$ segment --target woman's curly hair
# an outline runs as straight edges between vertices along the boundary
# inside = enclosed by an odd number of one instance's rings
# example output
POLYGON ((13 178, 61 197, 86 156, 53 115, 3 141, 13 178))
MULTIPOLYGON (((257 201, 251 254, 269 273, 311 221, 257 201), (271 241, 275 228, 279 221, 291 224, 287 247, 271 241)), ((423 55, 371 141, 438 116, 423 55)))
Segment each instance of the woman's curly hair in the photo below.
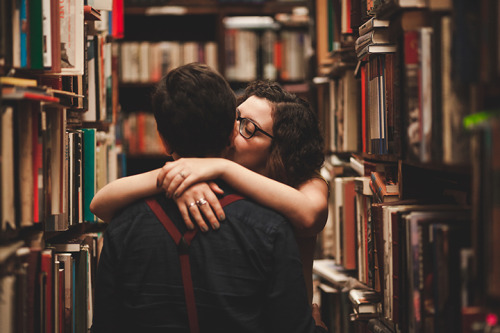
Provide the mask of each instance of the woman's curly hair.
POLYGON ((263 98, 269 101, 272 109, 273 129, 274 140, 272 140, 270 157, 267 163, 268 177, 296 188, 306 181, 316 176, 324 161, 324 141, 319 126, 317 117, 308 102, 285 90, 276 82, 268 80, 257 80, 250 83, 245 90, 244 94, 238 98, 238 105, 251 96, 263 98))
POLYGON ((273 132, 274 138, 272 142, 270 156, 268 162, 268 168, 269 176, 274 179, 294 187, 297 187, 304 182, 314 177, 318 172, 324 162, 324 141, 318 123, 317 116, 304 100, 299 99, 294 102, 282 102, 277 104, 273 113, 273 132))

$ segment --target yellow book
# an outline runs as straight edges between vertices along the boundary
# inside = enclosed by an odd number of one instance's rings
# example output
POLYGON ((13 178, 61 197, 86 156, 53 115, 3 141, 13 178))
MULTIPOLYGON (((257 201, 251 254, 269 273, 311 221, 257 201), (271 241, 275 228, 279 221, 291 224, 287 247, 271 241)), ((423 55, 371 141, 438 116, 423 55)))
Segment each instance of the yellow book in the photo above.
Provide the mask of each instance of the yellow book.
POLYGON ((37 86, 37 81, 34 79, 30 79, 14 77, 0 77, 0 84, 3 85, 12 85, 16 86, 33 87, 37 86))

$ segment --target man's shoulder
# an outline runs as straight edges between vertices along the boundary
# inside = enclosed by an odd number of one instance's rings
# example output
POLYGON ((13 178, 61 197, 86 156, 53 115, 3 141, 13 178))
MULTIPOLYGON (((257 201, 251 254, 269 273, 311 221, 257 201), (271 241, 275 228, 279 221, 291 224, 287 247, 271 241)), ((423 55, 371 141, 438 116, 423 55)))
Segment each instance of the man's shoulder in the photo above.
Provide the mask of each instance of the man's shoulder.
POLYGON ((267 231, 274 230, 279 227, 288 226, 289 224, 284 216, 278 212, 270 208, 260 204, 246 197, 236 194, 229 194, 226 198, 233 195, 239 197, 238 200, 226 200, 230 202, 224 208, 227 218, 232 219, 237 219, 240 223, 242 222, 253 227, 261 227, 267 230, 267 231))
POLYGON ((144 199, 140 199, 128 205, 115 215, 109 224, 107 229, 113 230, 125 228, 128 228, 137 221, 152 214, 151 213, 146 204, 144 199))

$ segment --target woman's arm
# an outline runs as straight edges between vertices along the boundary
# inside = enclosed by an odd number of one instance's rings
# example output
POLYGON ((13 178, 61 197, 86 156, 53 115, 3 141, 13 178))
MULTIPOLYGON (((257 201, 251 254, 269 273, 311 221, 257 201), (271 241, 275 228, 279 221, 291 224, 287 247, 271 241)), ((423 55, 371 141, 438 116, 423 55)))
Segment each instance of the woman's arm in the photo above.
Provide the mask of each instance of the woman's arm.
POLYGON ((169 162, 163 167, 158 176, 168 194, 178 197, 187 188, 194 183, 211 179, 219 178, 225 181, 240 192, 256 201, 281 213, 288 218, 295 228, 298 236, 314 236, 322 230, 326 222, 328 211, 327 203, 328 193, 328 187, 324 180, 317 178, 313 178, 303 184, 297 189, 273 180, 252 171, 234 162, 220 158, 205 158, 201 159, 191 158, 184 158, 173 162, 169 162))
POLYGON ((156 187, 157 178, 160 168, 149 172, 121 178, 109 183, 99 190, 94 197, 90 205, 90 210, 96 215, 104 221, 108 222, 123 208, 137 200, 143 198, 162 192, 164 189, 156 187))
MULTIPOLYGON (((90 210, 102 220, 108 222, 122 209, 137 200, 163 192, 163 188, 157 185, 157 180, 160 169, 156 169, 148 172, 118 179, 104 186, 94 197, 90 205, 90 210)), ((202 182, 191 186, 176 202, 188 229, 194 229, 194 224, 191 219, 192 217, 204 232, 209 230, 202 215, 206 218, 208 223, 216 230, 219 226, 219 220, 224 220, 224 213, 216 195, 224 192, 215 184, 202 182), (205 198, 209 205, 205 205, 198 210, 193 207, 189 207, 189 203, 195 202, 200 198, 205 198)))

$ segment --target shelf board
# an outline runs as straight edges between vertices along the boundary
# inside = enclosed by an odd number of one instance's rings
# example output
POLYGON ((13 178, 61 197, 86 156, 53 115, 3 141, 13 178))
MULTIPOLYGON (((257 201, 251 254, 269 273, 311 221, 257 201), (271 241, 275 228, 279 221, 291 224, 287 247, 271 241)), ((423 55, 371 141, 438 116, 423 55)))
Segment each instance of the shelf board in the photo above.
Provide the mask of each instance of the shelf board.
POLYGON ((295 7, 307 6, 309 1, 274 1, 259 3, 222 3, 213 0, 203 1, 184 1, 176 0, 170 2, 164 6, 136 6, 125 7, 125 14, 128 15, 220 15, 224 16, 233 15, 272 15, 281 12, 286 12, 291 13, 295 7))

